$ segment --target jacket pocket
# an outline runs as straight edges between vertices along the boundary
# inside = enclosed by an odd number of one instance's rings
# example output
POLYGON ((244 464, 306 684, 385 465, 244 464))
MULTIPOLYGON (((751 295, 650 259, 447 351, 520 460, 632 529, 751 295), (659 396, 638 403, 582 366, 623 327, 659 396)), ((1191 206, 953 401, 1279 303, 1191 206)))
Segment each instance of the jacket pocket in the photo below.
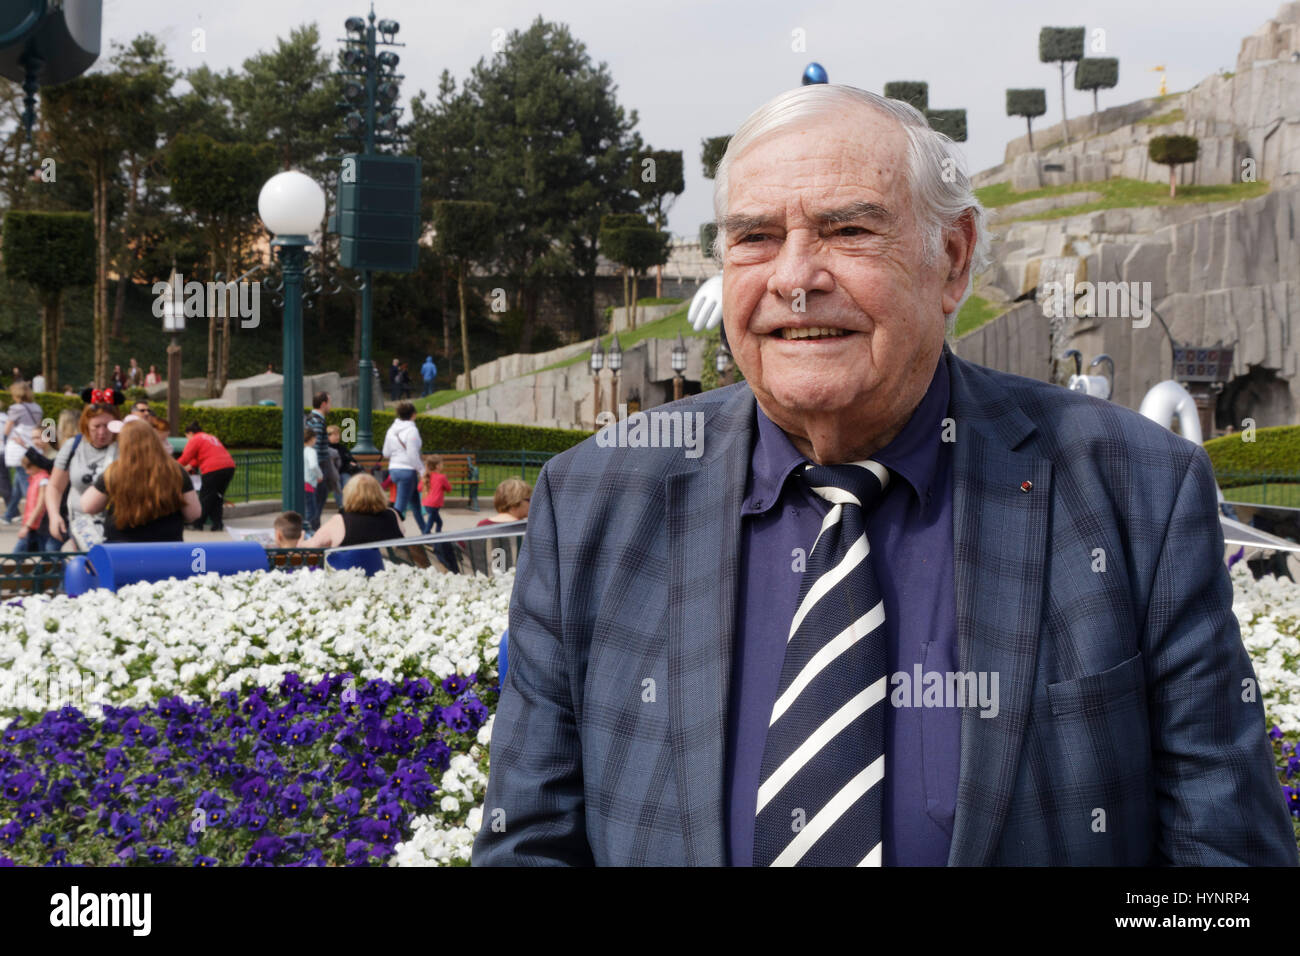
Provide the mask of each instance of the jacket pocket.
POLYGON ((1106 670, 1046 686, 1052 715, 1058 718, 1074 715, 1093 716, 1101 715, 1117 705, 1131 702, 1126 698, 1141 697, 1144 687, 1144 672, 1142 656, 1140 653, 1106 670))

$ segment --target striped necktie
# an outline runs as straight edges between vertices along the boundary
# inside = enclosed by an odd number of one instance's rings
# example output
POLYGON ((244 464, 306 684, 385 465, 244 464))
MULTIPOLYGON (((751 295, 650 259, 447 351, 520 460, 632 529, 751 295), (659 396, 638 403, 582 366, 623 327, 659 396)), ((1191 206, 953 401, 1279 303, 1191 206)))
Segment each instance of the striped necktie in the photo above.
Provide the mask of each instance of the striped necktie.
POLYGON ((802 476, 813 492, 831 504, 807 561, 765 743, 756 808, 754 865, 880 866, 882 861, 882 802, 884 767, 884 711, 887 688, 884 607, 870 559, 865 517, 888 483, 889 470, 870 460, 844 465, 807 465, 802 476))

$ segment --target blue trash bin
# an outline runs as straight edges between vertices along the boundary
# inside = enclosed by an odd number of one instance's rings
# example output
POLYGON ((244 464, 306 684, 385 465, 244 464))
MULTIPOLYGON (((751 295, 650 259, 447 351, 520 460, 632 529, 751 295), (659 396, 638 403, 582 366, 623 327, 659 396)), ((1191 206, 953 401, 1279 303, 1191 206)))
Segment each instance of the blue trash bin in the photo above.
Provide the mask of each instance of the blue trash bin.
POLYGON ((84 558, 86 590, 97 587, 114 591, 125 585, 145 581, 163 580, 171 577, 182 579, 209 572, 223 574, 268 569, 268 560, 264 547, 255 541, 231 541, 211 543, 187 542, 119 543, 92 546, 84 558))

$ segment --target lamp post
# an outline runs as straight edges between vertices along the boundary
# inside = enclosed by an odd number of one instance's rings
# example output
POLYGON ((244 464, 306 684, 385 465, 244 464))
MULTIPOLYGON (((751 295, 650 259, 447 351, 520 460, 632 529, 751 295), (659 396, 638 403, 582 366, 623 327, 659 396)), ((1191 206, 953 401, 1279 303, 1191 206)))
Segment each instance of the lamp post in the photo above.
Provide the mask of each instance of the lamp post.
POLYGON ((732 356, 728 347, 725 342, 720 342, 715 358, 715 369, 719 377, 720 385, 724 386, 732 384, 732 356))
POLYGON ((183 301, 179 301, 175 291, 179 285, 178 277, 174 269, 169 284, 174 293, 165 301, 163 312, 164 331, 171 334, 170 343, 167 348, 168 418, 171 437, 180 436, 180 389, 181 367, 181 347, 178 336, 185 330, 185 319, 183 301))
POLYGON ((680 332, 672 348, 671 355, 671 366, 674 372, 673 385, 673 401, 682 400, 684 391, 684 378, 683 374, 687 363, 687 349, 682 335, 680 332))
POLYGON ((611 391, 611 410, 617 417, 619 390, 619 373, 622 367, 623 351, 615 331, 607 356, 607 364, 612 374, 611 391))
POLYGON ((590 368, 593 378, 593 420, 595 428, 599 428, 599 416, 601 412, 601 401, 599 379, 599 374, 604 364, 604 356, 600 349, 600 341, 598 337, 594 341, 590 358, 590 368))
POLYGON ((283 272, 284 314, 283 319, 282 466, 282 508, 303 514, 305 510, 303 440, 302 274, 306 247, 312 244, 308 234, 319 228, 325 209, 325 193, 315 181, 297 170, 277 173, 263 185, 258 202, 259 214, 267 229, 275 235, 272 245, 276 249, 283 272))

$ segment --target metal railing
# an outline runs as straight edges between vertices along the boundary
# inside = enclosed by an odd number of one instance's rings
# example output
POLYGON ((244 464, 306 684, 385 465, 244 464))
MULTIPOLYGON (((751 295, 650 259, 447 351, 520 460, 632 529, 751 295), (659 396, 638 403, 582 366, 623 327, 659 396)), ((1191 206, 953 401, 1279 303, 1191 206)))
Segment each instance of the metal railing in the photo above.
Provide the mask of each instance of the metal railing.
POLYGON ((1300 507, 1300 472, 1216 471, 1215 477, 1227 501, 1247 504, 1270 505, 1286 507, 1300 507))
POLYGON ((231 452, 235 465, 235 473, 225 493, 226 500, 277 499, 281 494, 281 478, 282 454, 278 451, 258 452, 231 452))

